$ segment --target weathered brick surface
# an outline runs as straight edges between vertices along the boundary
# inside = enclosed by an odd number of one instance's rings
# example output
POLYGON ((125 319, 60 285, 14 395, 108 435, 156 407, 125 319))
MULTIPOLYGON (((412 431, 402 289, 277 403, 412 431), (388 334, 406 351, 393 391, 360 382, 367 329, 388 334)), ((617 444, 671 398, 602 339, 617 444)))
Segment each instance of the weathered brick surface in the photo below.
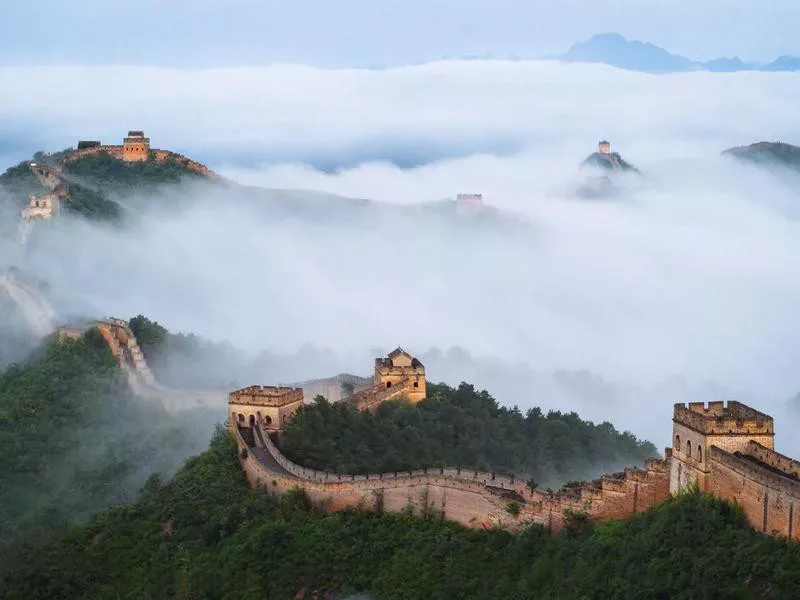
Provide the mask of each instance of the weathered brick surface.
MULTIPOLYGON (((496 525, 516 529, 529 520, 557 531, 563 527, 565 510, 584 512, 593 520, 622 519, 635 512, 646 510, 667 497, 669 486, 669 472, 666 462, 654 459, 647 461, 645 470, 631 469, 555 493, 529 490, 524 483, 512 478, 481 472, 449 468, 354 476, 318 471, 297 465, 286 458, 263 431, 254 437, 263 448, 249 449, 248 457, 240 459, 253 486, 262 487, 273 493, 282 493, 294 487, 302 487, 318 505, 331 510, 357 506, 372 508, 380 495, 385 510, 403 510, 411 503, 418 514, 422 510, 426 498, 431 509, 443 512, 446 517, 470 527, 496 525), (510 516, 506 506, 513 501, 520 505, 521 513, 519 517, 510 516)), ((247 446, 237 426, 233 426, 241 450, 247 446)))
POLYGON ((765 533, 778 534, 796 539, 800 537, 800 481, 772 470, 757 460, 748 460, 747 455, 738 456, 713 447, 711 457, 711 492, 720 498, 737 503, 742 509, 751 525, 756 529, 765 533))

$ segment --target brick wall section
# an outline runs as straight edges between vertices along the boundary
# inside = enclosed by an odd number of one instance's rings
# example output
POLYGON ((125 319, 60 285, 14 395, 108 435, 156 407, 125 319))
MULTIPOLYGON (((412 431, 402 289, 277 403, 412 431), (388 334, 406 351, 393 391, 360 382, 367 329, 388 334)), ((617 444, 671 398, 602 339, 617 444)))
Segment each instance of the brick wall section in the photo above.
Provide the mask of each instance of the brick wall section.
MULTIPOLYGON (((510 529, 519 529, 525 521, 535 522, 557 531, 564 527, 565 510, 584 511, 594 520, 620 519, 649 508, 668 497, 669 473, 666 461, 654 459, 647 461, 644 469, 631 469, 555 493, 529 490, 525 483, 514 478, 476 471, 448 468, 427 469, 405 472, 362 475, 347 475, 318 471, 300 466, 286 458, 264 432, 256 438, 263 441, 263 448, 250 448, 247 458, 240 459, 252 485, 278 494, 297 486, 303 488, 318 505, 332 510, 361 505, 370 509, 377 494, 382 495, 385 510, 402 510, 410 501, 419 505, 422 492, 436 509, 442 511, 445 517, 469 527, 501 525, 510 529), (521 515, 515 519, 505 509, 511 500, 520 503, 521 515)), ((234 425, 240 451, 247 445, 234 425)))
POLYGON ((753 449, 757 455, 748 460, 746 454, 735 455, 716 447, 711 448, 711 463, 710 492, 725 500, 738 503, 750 523, 756 530, 772 534, 777 534, 796 539, 800 538, 800 482, 777 469, 770 468, 769 464, 760 463, 757 456, 769 459, 775 453, 764 447, 756 444, 753 449))
MULTIPOLYGON (((218 178, 219 176, 206 166, 183 155, 166 150, 155 149, 150 151, 154 156, 156 161, 163 162, 170 158, 174 159, 188 168, 193 170, 205 177, 210 178, 218 178)), ((84 148, 79 150, 74 150, 65 158, 65 162, 69 162, 87 156, 95 155, 102 152, 106 152, 118 160, 123 160, 123 146, 111 145, 102 145, 97 147, 84 148)))
POLYGON ((412 389, 410 379, 393 384, 391 388, 387 388, 382 384, 378 384, 356 392, 344 400, 360 410, 375 410, 379 405, 392 399, 399 398, 409 393, 412 389))

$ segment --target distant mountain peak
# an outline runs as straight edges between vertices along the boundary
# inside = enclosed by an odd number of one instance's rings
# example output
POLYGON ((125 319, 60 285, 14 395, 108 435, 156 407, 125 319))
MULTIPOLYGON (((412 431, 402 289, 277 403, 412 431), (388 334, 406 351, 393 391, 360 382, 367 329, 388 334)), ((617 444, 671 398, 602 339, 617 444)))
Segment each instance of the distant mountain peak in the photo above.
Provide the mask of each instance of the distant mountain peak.
POLYGON ((594 35, 586 40, 575 44, 565 53, 553 58, 568 62, 602 63, 622 69, 656 74, 702 70, 713 72, 730 72, 755 70, 766 71, 800 71, 800 57, 784 55, 767 64, 762 64, 745 61, 737 56, 731 58, 721 57, 704 62, 694 61, 684 56, 673 54, 662 48, 651 43, 628 39, 616 32, 607 32, 594 35))
POLYGON ((694 68, 694 63, 685 57, 673 54, 653 44, 636 40, 629 40, 618 33, 610 32, 595 35, 585 41, 575 44, 564 54, 558 57, 562 60, 570 62, 585 62, 602 63, 630 70, 661 73, 690 70, 694 68))

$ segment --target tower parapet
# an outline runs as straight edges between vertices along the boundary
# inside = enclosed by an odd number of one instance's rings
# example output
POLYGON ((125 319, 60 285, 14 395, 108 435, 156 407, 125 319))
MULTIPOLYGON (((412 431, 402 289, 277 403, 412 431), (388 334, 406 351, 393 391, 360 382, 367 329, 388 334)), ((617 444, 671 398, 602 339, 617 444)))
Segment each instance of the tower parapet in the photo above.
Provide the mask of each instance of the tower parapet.
POLYGON ((687 404, 680 403, 674 404, 674 422, 704 434, 713 435, 753 435, 774 436, 774 421, 772 417, 736 401, 730 401, 726 404, 722 401, 714 401, 707 403, 695 402, 687 404))
POLYGON ((269 431, 280 431, 303 403, 304 392, 302 388, 267 386, 255 385, 229 393, 230 425, 236 424, 243 427, 254 427, 256 423, 260 423, 263 428, 269 431))
POLYGON ((774 449, 774 422, 772 417, 736 401, 715 401, 710 403, 697 402, 686 404, 680 403, 674 404, 673 429, 673 438, 670 490, 674 493, 696 482, 702 491, 710 491, 713 465, 710 459, 712 446, 731 454, 746 452, 751 441, 756 442, 769 449, 774 449))

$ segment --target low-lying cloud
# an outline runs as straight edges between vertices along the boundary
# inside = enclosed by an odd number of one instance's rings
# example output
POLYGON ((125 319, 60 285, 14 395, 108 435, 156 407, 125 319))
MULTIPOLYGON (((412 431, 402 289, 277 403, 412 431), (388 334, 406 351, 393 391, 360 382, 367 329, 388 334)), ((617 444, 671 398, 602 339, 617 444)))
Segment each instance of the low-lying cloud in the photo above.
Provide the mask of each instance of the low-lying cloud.
MULTIPOLYGON (((800 350, 798 255, 800 251, 796 184, 719 157, 724 147, 766 139, 800 140, 797 75, 756 73, 649 76, 604 67, 540 62, 455 62, 383 71, 324 71, 300 67, 197 71, 146 69, 1 69, 0 126, 47 136, 54 150, 82 138, 118 139, 127 127, 144 128, 157 146, 178 149, 241 183, 286 189, 308 189, 404 205, 368 212, 346 207, 334 198, 317 198, 318 210, 266 209, 278 194, 244 202, 239 192, 186 187, 193 204, 183 212, 147 211, 136 226, 126 231, 66 220, 48 225, 52 233, 32 251, 30 265, 59 291, 64 308, 125 316, 143 313, 173 328, 225 340, 254 353, 266 349, 291 353, 305 344, 335 349, 343 369, 365 373, 373 347, 388 349, 399 343, 418 353, 457 346, 497 364, 491 374, 472 363, 432 359, 430 378, 482 380, 504 390, 496 394, 503 403, 576 408, 594 418, 608 418, 658 442, 668 440, 670 401, 713 399, 688 395, 729 389, 771 411, 800 388, 794 360, 800 350), (646 175, 612 201, 579 201, 573 192, 581 180, 576 166, 604 136, 646 175), (487 202, 506 211, 502 220, 487 222, 442 217, 413 209, 418 203, 454 197, 458 192, 482 192, 487 202), (584 369, 612 384, 611 400, 598 394, 598 403, 543 385, 541 374, 584 369)), ((604 386, 588 383, 580 389, 601 390, 604 386)))

